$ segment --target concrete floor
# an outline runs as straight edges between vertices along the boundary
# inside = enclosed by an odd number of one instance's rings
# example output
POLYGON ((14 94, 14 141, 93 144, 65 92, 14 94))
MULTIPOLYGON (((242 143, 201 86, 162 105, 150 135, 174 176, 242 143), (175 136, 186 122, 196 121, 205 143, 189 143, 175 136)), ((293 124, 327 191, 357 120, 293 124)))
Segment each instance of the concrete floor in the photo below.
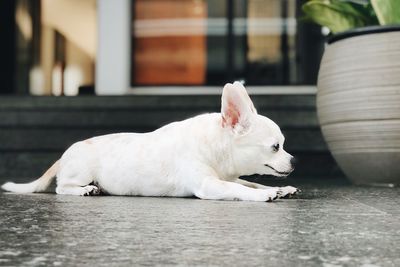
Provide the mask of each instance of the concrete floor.
POLYGON ((209 266, 400 266, 400 188, 376 188, 341 186, 303 186, 303 193, 295 199, 281 200, 271 203, 208 201, 191 199, 124 197, 103 196, 99 197, 79 197, 44 194, 16 195, 0 193, 0 266, 152 266, 156 265, 209 266))

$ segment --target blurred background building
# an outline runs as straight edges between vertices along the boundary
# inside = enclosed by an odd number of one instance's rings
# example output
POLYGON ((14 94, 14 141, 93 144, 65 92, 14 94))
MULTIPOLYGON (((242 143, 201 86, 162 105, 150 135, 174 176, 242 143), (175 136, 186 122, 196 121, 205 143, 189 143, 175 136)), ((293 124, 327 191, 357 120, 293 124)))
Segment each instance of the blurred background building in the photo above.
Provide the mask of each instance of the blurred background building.
POLYGON ((122 0, 115 1, 99 0, 16 0, 1 2, 1 37, 0 52, 2 57, 0 78, 3 86, 0 92, 4 94, 59 95, 73 95, 89 93, 106 94, 127 94, 153 86, 222 86, 226 81, 243 80, 247 85, 266 86, 311 85, 315 84, 323 42, 321 31, 317 26, 302 22, 300 10, 301 1, 287 0, 122 0))
POLYGON ((39 174, 73 142, 95 135, 124 131, 151 131, 169 122, 204 112, 218 111, 221 89, 226 82, 241 80, 246 84, 261 114, 266 115, 280 124, 286 136, 288 150, 298 156, 300 164, 294 176, 308 177, 327 176, 336 177, 342 175, 330 155, 322 138, 315 112, 315 87, 320 58, 323 50, 323 35, 320 28, 303 20, 300 8, 303 1, 288 0, 59 0, 0 0, 0 83, 0 177, 28 177, 39 174))

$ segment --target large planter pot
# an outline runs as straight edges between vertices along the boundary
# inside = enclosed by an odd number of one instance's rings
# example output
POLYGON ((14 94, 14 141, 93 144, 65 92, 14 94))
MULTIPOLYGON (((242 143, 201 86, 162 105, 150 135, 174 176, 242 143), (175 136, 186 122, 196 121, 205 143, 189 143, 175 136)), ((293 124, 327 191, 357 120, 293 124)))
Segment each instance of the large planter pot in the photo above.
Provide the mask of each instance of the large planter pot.
POLYGON ((324 137, 330 150, 338 164, 351 181, 357 184, 400 184, 400 27, 395 25, 390 27, 372 27, 362 28, 337 35, 329 40, 322 60, 318 78, 317 109, 319 120, 324 137))

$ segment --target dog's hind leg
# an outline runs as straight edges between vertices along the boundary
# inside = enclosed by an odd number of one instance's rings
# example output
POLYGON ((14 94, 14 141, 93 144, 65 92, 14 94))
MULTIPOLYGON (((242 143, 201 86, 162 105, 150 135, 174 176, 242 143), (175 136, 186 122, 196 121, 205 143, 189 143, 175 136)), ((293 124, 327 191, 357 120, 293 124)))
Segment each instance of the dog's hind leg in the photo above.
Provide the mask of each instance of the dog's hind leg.
POLYGON ((57 182, 56 193, 59 194, 75 195, 84 196, 95 195, 99 195, 101 192, 97 186, 93 185, 93 176, 89 169, 81 164, 66 164, 59 172, 57 175, 57 182))
POLYGON ((56 191, 57 194, 76 195, 80 196, 84 196, 99 195, 100 193, 100 189, 99 191, 98 187, 91 185, 83 186, 75 186, 69 185, 71 186, 67 186, 63 185, 65 186, 57 186, 56 191))

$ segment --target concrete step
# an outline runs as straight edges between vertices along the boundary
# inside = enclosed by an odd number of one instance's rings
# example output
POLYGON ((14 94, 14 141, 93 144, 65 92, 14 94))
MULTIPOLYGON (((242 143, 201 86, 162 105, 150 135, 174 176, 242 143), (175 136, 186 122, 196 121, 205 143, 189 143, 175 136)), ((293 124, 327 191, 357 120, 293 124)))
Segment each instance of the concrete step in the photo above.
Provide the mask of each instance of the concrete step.
MULTIPOLYGON (((94 136, 119 132, 147 132, 173 121, 185 119, 198 114, 209 112, 219 112, 220 106, 220 96, 213 95, 203 96, 96 96, 60 97, 42 97, 12 96, 0 97, 0 180, 6 177, 30 177, 39 175, 73 143, 94 136)), ((301 162, 293 175, 298 176, 316 177, 324 175, 339 176, 343 175, 338 169, 329 152, 322 137, 318 124, 315 109, 315 95, 257 95, 252 97, 255 104, 260 114, 266 115, 278 123, 286 137, 285 148, 291 153, 297 155, 301 162)))
MULTIPOLYGON (((146 132, 151 129, 146 129, 139 127, 117 127, 104 129, 70 128, 68 126, 64 128, 3 128, 0 132, 0 152, 15 151, 63 151, 74 143, 95 136, 121 132, 146 132)), ((326 145, 320 133, 319 129, 288 129, 283 131, 286 138, 285 149, 292 152, 300 152, 313 151, 326 152, 326 145)))
MULTIPOLYGON (((62 152, 37 152, 15 151, 13 152, 0 153, 0 182, 12 179, 12 180, 24 182, 40 177, 55 161, 61 157, 62 152)), ((323 152, 299 152, 295 154, 298 162, 296 169, 290 176, 294 178, 305 178, 314 179, 322 177, 326 178, 343 177, 343 175, 334 162, 330 154, 323 152)))

